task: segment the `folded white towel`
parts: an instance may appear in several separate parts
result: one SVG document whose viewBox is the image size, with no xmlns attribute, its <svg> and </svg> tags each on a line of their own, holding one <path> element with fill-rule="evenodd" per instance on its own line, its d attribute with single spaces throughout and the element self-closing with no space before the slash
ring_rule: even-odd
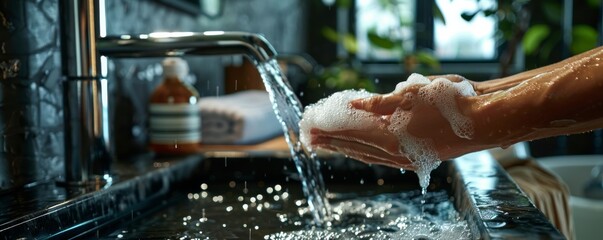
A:
<svg viewBox="0 0 603 240">
<path fill-rule="evenodd" d="M 283 134 L 282 128 L 275 115 L 267 92 L 258 90 L 250 90 L 217 97 L 204 97 L 200 99 L 199 104 L 201 112 L 202 136 L 202 143 L 209 144 L 251 144 L 261 142 L 277 136 Z"/>
</svg>

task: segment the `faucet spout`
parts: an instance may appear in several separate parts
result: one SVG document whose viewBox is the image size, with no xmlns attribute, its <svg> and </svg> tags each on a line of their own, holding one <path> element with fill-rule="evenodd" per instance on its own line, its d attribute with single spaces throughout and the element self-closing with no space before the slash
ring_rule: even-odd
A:
<svg viewBox="0 0 603 240">
<path fill-rule="evenodd" d="M 233 32 L 211 31 L 197 33 L 191 32 L 156 32 L 148 34 L 131 35 L 109 36 L 101 38 L 97 41 L 97 48 L 100 55 L 111 57 L 126 57 L 130 58 L 141 57 L 160 57 L 190 55 L 222 55 L 243 54 L 256 63 L 266 62 L 276 57 L 276 51 L 262 35 L 243 32 Z"/>
</svg>

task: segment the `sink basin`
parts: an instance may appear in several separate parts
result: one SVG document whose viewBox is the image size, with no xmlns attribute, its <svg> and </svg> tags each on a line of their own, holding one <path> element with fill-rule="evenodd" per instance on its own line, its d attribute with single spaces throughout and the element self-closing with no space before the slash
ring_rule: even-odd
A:
<svg viewBox="0 0 603 240">
<path fill-rule="evenodd" d="M 178 238 L 191 229 L 184 225 L 192 220 L 203 221 L 205 213 L 210 219 L 223 219 L 215 236 L 260 239 L 267 234 L 281 231 L 282 227 L 272 213 L 263 211 L 271 216 L 242 214 L 228 217 L 241 219 L 225 220 L 215 213 L 228 211 L 228 206 L 220 205 L 219 211 L 212 211 L 212 205 L 191 204 L 198 198 L 203 198 L 204 183 L 214 197 L 206 201 L 233 201 L 243 189 L 249 189 L 250 194 L 268 187 L 280 184 L 283 189 L 289 189 L 289 199 L 301 199 L 300 185 L 290 159 L 281 156 L 244 153 L 232 155 L 195 155 L 183 158 L 137 160 L 134 166 L 132 161 L 114 165 L 117 176 L 131 175 L 130 179 L 121 177 L 110 187 L 72 197 L 65 195 L 65 200 L 44 204 L 30 204 L 33 209 L 23 209 L 19 201 L 9 202 L 3 209 L 19 209 L 0 222 L 0 239 L 71 238 L 99 238 L 103 239 L 126 238 L 138 239 L 151 238 Z M 565 239 L 521 191 L 493 158 L 476 156 L 461 158 L 445 162 L 432 173 L 432 179 L 428 192 L 445 192 L 444 196 L 467 222 L 469 230 L 475 239 Z M 399 170 L 378 166 L 371 166 L 339 157 L 322 161 L 322 174 L 331 193 L 346 194 L 350 193 L 371 195 L 385 192 L 393 193 L 419 190 L 417 178 L 413 173 L 400 174 Z M 250 219 L 259 223 L 251 225 L 243 219 Z M 59 186 L 46 186 L 53 189 Z"/>
<path fill-rule="evenodd" d="M 570 192 L 570 204 L 574 226 L 575 233 L 577 240 L 600 239 L 603 235 L 603 230 L 601 223 L 603 223 L 603 200 L 599 200 L 589 199 L 584 197 L 584 189 L 587 183 L 591 178 L 591 170 L 598 164 L 603 164 L 603 155 L 578 155 L 576 156 L 561 156 L 541 158 L 537 160 L 543 167 L 550 170 L 557 175 L 568 185 Z"/>
</svg>

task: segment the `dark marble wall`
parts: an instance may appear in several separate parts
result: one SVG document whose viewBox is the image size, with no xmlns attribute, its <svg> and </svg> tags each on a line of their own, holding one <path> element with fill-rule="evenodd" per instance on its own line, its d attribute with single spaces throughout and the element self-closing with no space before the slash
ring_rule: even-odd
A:
<svg viewBox="0 0 603 240">
<path fill-rule="evenodd" d="M 58 176 L 62 170 L 63 148 L 63 137 L 61 81 L 60 47 L 59 42 L 58 0 L 46 0 L 42 1 L 26 0 L 21 1 L 3 0 L 0 3 L 0 190 L 27 183 L 35 179 L 50 179 Z"/>
<path fill-rule="evenodd" d="M 63 171 L 63 123 L 58 0 L 0 0 L 0 191 L 37 180 L 47 180 L 61 178 Z M 151 0 L 106 0 L 107 34 L 127 34 L 157 31 L 198 31 L 217 30 L 254 32 L 263 34 L 274 46 L 278 52 L 299 53 L 304 51 L 304 12 L 306 0 L 220 0 L 225 6 L 222 16 L 212 19 L 199 15 L 190 15 Z M 110 104 L 113 114 L 112 124 L 118 156 L 124 156 L 145 150 L 146 138 L 146 104 L 149 94 L 160 80 L 161 70 L 158 59 L 110 60 Z M 192 74 L 190 79 L 202 95 L 222 94 L 223 65 L 237 63 L 241 60 L 234 57 L 189 57 Z"/>
</svg>

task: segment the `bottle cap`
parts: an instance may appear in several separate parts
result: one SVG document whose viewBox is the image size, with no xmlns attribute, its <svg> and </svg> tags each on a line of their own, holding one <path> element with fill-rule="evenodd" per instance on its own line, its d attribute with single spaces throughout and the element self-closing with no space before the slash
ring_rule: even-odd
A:
<svg viewBox="0 0 603 240">
<path fill-rule="evenodd" d="M 169 57 L 171 58 L 167 58 L 162 62 L 164 75 L 166 77 L 177 77 L 181 80 L 185 78 L 189 71 L 189 67 L 186 61 L 180 58 L 174 57 Z"/>
</svg>

